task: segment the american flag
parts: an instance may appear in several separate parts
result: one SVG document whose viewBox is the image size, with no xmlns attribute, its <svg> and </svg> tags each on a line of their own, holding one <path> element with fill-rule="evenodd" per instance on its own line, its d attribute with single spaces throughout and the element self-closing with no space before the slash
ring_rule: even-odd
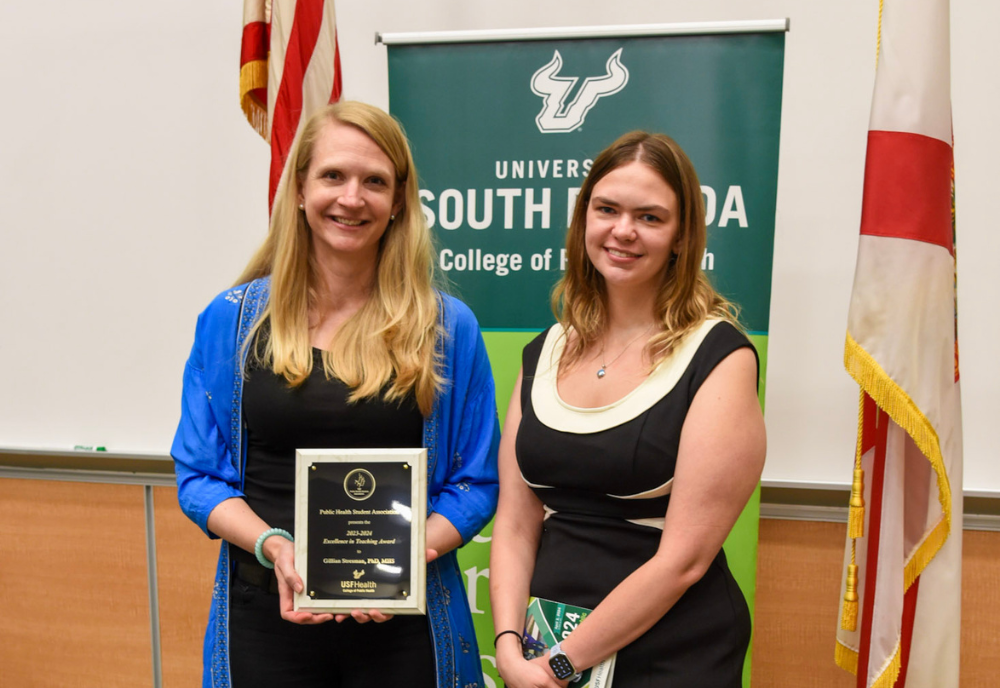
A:
<svg viewBox="0 0 1000 688">
<path fill-rule="evenodd" d="M 269 208 L 273 201 L 285 162 L 299 127 L 313 112 L 327 104 L 339 100 L 342 90 L 341 72 L 337 39 L 334 2 L 329 0 L 244 0 L 244 24 L 240 64 L 240 102 L 249 122 L 271 145 Z"/>
</svg>

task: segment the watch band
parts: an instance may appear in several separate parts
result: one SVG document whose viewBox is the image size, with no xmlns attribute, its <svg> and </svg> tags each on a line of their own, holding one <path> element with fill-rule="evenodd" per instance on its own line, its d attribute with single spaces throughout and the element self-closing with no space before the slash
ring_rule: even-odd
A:
<svg viewBox="0 0 1000 688">
<path fill-rule="evenodd" d="M 561 643 L 558 642 L 551 647 L 548 660 L 549 665 L 552 670 L 555 677 L 561 680 L 569 679 L 574 682 L 580 675 L 569 658 L 561 648 Z"/>
</svg>

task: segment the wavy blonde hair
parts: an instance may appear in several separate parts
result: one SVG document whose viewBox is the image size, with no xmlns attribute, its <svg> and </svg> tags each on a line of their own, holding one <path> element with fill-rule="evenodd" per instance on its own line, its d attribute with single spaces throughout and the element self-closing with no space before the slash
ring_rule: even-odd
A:
<svg viewBox="0 0 1000 688">
<path fill-rule="evenodd" d="M 655 315 L 662 329 L 653 335 L 646 344 L 645 353 L 654 366 L 666 357 L 683 337 L 708 318 L 721 318 L 738 326 L 738 308 L 715 291 L 700 268 L 707 241 L 704 203 L 697 174 L 691 161 L 677 143 L 665 135 L 634 131 L 622 136 L 597 156 L 580 190 L 567 234 L 567 269 L 552 294 L 552 309 L 566 332 L 574 332 L 577 336 L 569 338 L 560 365 L 561 370 L 566 370 L 579 360 L 587 349 L 597 344 L 608 326 L 606 281 L 588 258 L 585 241 L 587 211 L 595 185 L 615 169 L 638 161 L 657 173 L 677 194 L 679 205 L 679 225 L 674 247 L 676 253 L 664 270 L 655 300 Z"/>
<path fill-rule="evenodd" d="M 368 301 L 340 327 L 322 361 L 327 378 L 336 376 L 352 389 L 349 401 L 381 397 L 387 401 L 401 401 L 412 392 L 423 415 L 430 415 L 435 396 L 443 385 L 436 345 L 442 333 L 439 323 L 439 301 L 433 285 L 434 249 L 419 199 L 418 178 L 405 134 L 397 121 L 379 108 L 359 102 L 344 101 L 327 106 L 310 117 L 289 155 L 273 208 L 268 236 L 239 277 L 236 284 L 271 275 L 270 298 L 248 341 L 252 342 L 263 323 L 269 323 L 270 332 L 263 347 L 257 346 L 249 353 L 262 365 L 285 377 L 293 388 L 303 383 L 313 370 L 308 317 L 309 309 L 316 301 L 317 272 L 313 253 L 311 231 L 297 200 L 312 160 L 315 145 L 330 121 L 353 126 L 368 135 L 390 159 L 395 171 L 395 192 L 404 202 L 380 240 L 374 281 Z"/>
</svg>

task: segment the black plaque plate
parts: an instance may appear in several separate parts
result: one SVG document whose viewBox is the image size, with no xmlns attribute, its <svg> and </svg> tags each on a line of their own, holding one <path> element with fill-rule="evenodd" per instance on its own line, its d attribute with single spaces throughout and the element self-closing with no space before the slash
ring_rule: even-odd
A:
<svg viewBox="0 0 1000 688">
<path fill-rule="evenodd" d="M 296 567 L 305 584 L 304 592 L 295 596 L 296 610 L 345 612 L 355 609 L 376 609 L 395 614 L 425 614 L 425 577 L 426 449 L 332 449 L 327 450 L 298 450 L 297 455 L 296 509 Z"/>
</svg>

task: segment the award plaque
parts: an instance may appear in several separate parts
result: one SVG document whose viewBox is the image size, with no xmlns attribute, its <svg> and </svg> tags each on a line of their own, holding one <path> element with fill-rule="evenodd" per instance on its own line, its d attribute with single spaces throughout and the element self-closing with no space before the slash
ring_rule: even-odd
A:
<svg viewBox="0 0 1000 688">
<path fill-rule="evenodd" d="M 352 609 L 374 609 L 393 614 L 425 614 L 426 547 L 425 542 L 426 501 L 426 449 L 301 449 L 296 451 L 295 566 L 304 583 L 304 591 L 294 595 L 294 610 L 318 613 L 349 613 Z"/>
</svg>

